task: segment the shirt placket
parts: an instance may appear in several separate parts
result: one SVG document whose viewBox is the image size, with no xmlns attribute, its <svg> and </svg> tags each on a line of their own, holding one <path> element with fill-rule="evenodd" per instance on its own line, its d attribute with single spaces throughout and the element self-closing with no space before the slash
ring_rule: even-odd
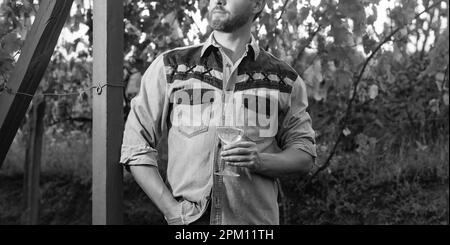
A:
<svg viewBox="0 0 450 245">
<path fill-rule="evenodd" d="M 224 192 L 223 176 L 213 175 L 212 207 L 211 218 L 210 217 L 211 224 L 222 224 L 223 200 L 226 194 Z M 233 91 L 236 80 L 232 78 L 237 76 L 233 75 L 243 58 L 247 56 L 247 53 L 233 65 L 229 59 L 222 51 L 219 47 L 222 58 L 223 67 L 222 86 L 222 105 L 224 104 L 224 100 L 225 90 Z M 218 139 L 218 143 L 216 144 L 214 166 L 215 171 L 220 170 L 219 166 L 221 163 L 222 159 L 219 157 L 221 144 L 216 134 L 216 138 Z M 223 106 L 222 107 L 221 123 L 223 124 L 225 120 L 225 114 Z"/>
</svg>

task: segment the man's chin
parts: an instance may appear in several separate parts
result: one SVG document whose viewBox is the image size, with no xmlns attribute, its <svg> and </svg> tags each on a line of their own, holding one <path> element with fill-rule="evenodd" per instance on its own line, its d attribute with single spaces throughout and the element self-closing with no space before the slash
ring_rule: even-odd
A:
<svg viewBox="0 0 450 245">
<path fill-rule="evenodd" d="M 214 26 L 210 25 L 211 28 L 215 31 L 217 31 L 227 33 L 232 33 L 233 31 L 233 29 L 224 27 L 225 26 Z"/>
<path fill-rule="evenodd" d="M 221 21 L 211 21 L 209 24 L 209 25 L 213 30 L 218 31 L 225 32 L 226 28 L 227 29 L 225 24 Z"/>
</svg>

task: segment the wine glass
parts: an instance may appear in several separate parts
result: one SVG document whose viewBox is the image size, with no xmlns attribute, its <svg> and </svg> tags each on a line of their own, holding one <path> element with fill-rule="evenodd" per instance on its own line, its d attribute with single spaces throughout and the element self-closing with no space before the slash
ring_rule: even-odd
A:
<svg viewBox="0 0 450 245">
<path fill-rule="evenodd" d="M 231 144 L 240 141 L 244 135 L 244 130 L 241 129 L 236 127 L 230 126 L 218 126 L 217 129 L 218 135 L 224 145 L 225 145 Z M 221 159 L 222 169 L 221 171 L 215 173 L 216 175 L 223 176 L 239 177 L 240 175 L 233 171 L 231 166 Z"/>
</svg>

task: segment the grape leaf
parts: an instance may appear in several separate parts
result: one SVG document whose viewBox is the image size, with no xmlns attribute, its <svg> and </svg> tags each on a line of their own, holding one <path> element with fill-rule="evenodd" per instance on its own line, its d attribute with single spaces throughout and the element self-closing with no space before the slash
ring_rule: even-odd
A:
<svg viewBox="0 0 450 245">
<path fill-rule="evenodd" d="M 342 132 L 344 136 L 347 136 L 351 134 L 351 131 L 347 128 L 345 128 Z"/>
<path fill-rule="evenodd" d="M 352 34 L 349 31 L 346 27 L 342 25 L 338 25 L 333 23 L 331 27 L 330 33 L 332 37 L 333 35 L 334 40 L 334 44 L 340 46 L 340 45 L 345 46 L 349 46 L 353 44 Z"/>
<path fill-rule="evenodd" d="M 302 7 L 300 11 L 299 18 L 299 22 L 302 23 L 304 22 L 309 15 L 310 11 L 310 8 L 308 7 Z"/>
<path fill-rule="evenodd" d="M 21 42 L 16 32 L 12 32 L 7 34 L 2 38 L 1 43 L 1 45 L 4 50 L 4 52 L 11 54 L 14 52 L 15 52 L 20 49 L 21 45 Z"/>
<path fill-rule="evenodd" d="M 7 54 L 4 50 L 0 50 L 0 75 L 2 75 L 7 74 L 11 69 L 12 71 L 13 65 L 13 60 L 8 53 Z"/>
<path fill-rule="evenodd" d="M 369 88 L 369 92 L 368 92 L 370 100 L 371 99 L 375 99 L 378 95 L 378 86 L 374 84 L 370 86 Z"/>
<path fill-rule="evenodd" d="M 335 86 L 338 88 L 342 89 L 343 88 L 347 88 L 351 85 L 352 81 L 352 73 L 343 69 L 337 69 L 334 74 L 335 74 L 336 82 Z"/>
<path fill-rule="evenodd" d="M 351 18 L 353 21 L 353 31 L 356 35 L 360 35 L 364 29 L 366 22 L 366 16 L 365 12 L 364 7 L 359 0 L 346 0 L 344 1 L 339 1 L 338 7 L 338 11 L 340 12 L 347 17 Z"/>
<path fill-rule="evenodd" d="M 444 71 L 448 65 L 449 55 L 449 31 L 447 27 L 444 32 L 441 34 L 436 42 L 435 46 L 430 52 L 428 56 L 430 60 L 430 62 L 427 68 L 421 75 L 421 76 L 426 75 L 431 75 L 441 71 Z"/>
<path fill-rule="evenodd" d="M 297 1 L 292 1 L 287 7 L 285 11 L 286 17 L 288 22 L 290 23 L 294 23 L 298 21 L 299 21 L 297 14 L 298 14 L 297 9 Z"/>
<path fill-rule="evenodd" d="M 376 6 L 374 6 L 376 5 L 372 6 L 372 10 L 373 14 L 368 17 L 367 20 L 367 24 L 369 25 L 373 25 L 377 19 L 378 15 Z"/>
<path fill-rule="evenodd" d="M 376 47 L 377 46 L 377 42 L 368 35 L 367 34 L 363 36 L 363 42 L 364 52 L 367 54 L 371 53 Z"/>
</svg>

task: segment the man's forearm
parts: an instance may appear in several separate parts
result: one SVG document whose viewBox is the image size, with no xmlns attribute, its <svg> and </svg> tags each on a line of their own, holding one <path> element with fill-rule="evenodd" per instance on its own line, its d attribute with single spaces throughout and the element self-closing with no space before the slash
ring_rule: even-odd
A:
<svg viewBox="0 0 450 245">
<path fill-rule="evenodd" d="M 137 166 L 130 166 L 130 170 L 132 174 L 136 181 L 139 185 L 162 213 L 164 214 L 166 218 L 173 218 L 178 215 L 177 210 L 179 203 L 175 200 L 173 196 L 163 181 L 161 177 L 157 168 L 152 166 L 139 165 Z"/>
<path fill-rule="evenodd" d="M 307 173 L 312 168 L 313 164 L 313 159 L 311 155 L 301 150 L 292 148 L 289 148 L 279 153 L 261 153 L 259 157 L 261 162 L 260 168 L 256 171 L 260 174 L 272 177 L 279 177 L 283 175 L 295 173 Z"/>
</svg>

